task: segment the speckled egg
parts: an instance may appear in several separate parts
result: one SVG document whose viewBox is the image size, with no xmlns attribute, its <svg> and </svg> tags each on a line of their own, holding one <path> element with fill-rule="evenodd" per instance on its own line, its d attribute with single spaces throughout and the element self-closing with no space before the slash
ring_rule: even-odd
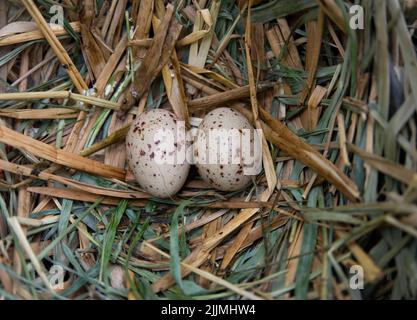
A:
<svg viewBox="0 0 417 320">
<path fill-rule="evenodd" d="M 215 188 L 222 191 L 235 191 L 245 188 L 251 181 L 253 176 L 259 173 L 262 164 L 260 136 L 246 118 L 240 113 L 230 108 L 219 108 L 209 112 L 203 119 L 198 129 L 193 148 L 194 157 L 194 161 L 203 180 Z"/>
<path fill-rule="evenodd" d="M 152 109 L 143 113 L 135 119 L 127 135 L 126 141 L 128 164 L 140 186 L 147 192 L 156 197 L 165 198 L 175 195 L 182 187 L 186 181 L 190 166 L 182 155 L 185 151 L 186 146 L 185 135 L 180 133 L 186 131 L 179 128 L 182 124 L 173 113 L 166 110 L 158 109 Z"/>
</svg>

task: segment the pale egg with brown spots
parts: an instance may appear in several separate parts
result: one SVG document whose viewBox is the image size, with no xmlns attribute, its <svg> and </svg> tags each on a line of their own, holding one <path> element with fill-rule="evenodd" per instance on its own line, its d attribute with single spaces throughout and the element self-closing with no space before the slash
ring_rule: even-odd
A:
<svg viewBox="0 0 417 320">
<path fill-rule="evenodd" d="M 218 108 L 207 113 L 200 124 L 195 138 L 193 147 L 194 161 L 203 180 L 215 188 L 222 191 L 235 191 L 243 189 L 252 181 L 252 177 L 257 175 L 260 171 L 262 167 L 261 136 L 242 114 L 230 108 Z"/>
<path fill-rule="evenodd" d="M 132 124 L 127 136 L 126 141 L 128 164 L 140 186 L 147 192 L 155 197 L 166 198 L 175 195 L 183 186 L 187 178 L 190 167 L 189 163 L 186 162 L 184 157 L 186 145 L 186 139 L 185 135 L 180 133 L 186 131 L 177 127 L 183 123 L 178 121 L 177 116 L 168 110 L 158 109 L 151 109 L 138 116 Z"/>
</svg>

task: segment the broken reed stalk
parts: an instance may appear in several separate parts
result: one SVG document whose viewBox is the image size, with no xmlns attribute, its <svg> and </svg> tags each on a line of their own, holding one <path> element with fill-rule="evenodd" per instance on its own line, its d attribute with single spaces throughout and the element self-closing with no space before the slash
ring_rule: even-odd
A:
<svg viewBox="0 0 417 320">
<path fill-rule="evenodd" d="M 90 155 L 111 145 L 124 140 L 128 132 L 131 125 L 131 123 L 129 123 L 129 124 L 119 129 L 104 139 L 98 142 L 83 150 L 78 154 L 85 157 L 86 157 Z"/>
<path fill-rule="evenodd" d="M 44 39 L 44 35 L 39 29 L 34 31 L 30 31 L 8 36 L 0 39 L 0 46 L 6 46 L 20 43 L 25 42 L 37 40 Z M 56 37 L 60 36 L 67 35 L 66 29 L 61 26 L 55 25 L 50 27 L 52 31 Z M 70 25 L 75 32 L 80 32 L 80 22 L 71 22 Z"/>
<path fill-rule="evenodd" d="M 172 19 L 174 11 L 174 7 L 170 4 L 168 4 L 164 16 L 158 26 L 152 43 L 138 69 L 135 73 L 135 77 L 134 82 L 135 86 L 135 90 L 134 94 L 137 99 L 141 98 L 148 89 L 152 82 L 169 60 L 170 57 L 182 29 L 182 25 L 178 23 L 177 19 Z"/>
<path fill-rule="evenodd" d="M 89 202 L 93 203 L 97 201 L 97 194 L 87 192 L 83 190 L 72 189 L 68 188 L 42 187 L 27 187 L 28 192 L 36 193 L 42 195 L 58 198 L 67 199 L 78 201 Z M 101 204 L 116 206 L 120 204 L 120 198 L 109 196 L 104 196 Z M 148 201 L 146 200 L 129 200 L 129 204 L 133 206 L 144 207 Z"/>
<path fill-rule="evenodd" d="M 50 108 L 46 109 L 23 110 L 19 109 L 4 109 L 0 110 L 0 117 L 12 118 L 22 120 L 29 119 L 33 120 L 60 119 L 70 119 L 78 117 L 78 111 L 73 109 L 65 108 Z"/>
<path fill-rule="evenodd" d="M 211 108 L 225 105 L 228 102 L 241 99 L 245 99 L 250 97 L 250 88 L 248 84 L 247 86 L 239 87 L 226 91 L 206 96 L 192 100 L 188 102 L 188 107 L 193 109 L 206 108 Z M 261 83 L 257 85 L 257 93 L 261 93 L 273 87 L 275 85 L 272 83 Z"/>
<path fill-rule="evenodd" d="M 7 93 L 0 93 L 0 100 L 21 101 L 33 100 L 50 99 L 68 99 L 87 104 L 109 109 L 116 110 L 120 110 L 120 104 L 103 99 L 85 95 L 69 92 L 71 91 L 48 91 L 44 92 L 29 92 Z"/>
<path fill-rule="evenodd" d="M 135 46 L 148 48 L 149 47 L 152 45 L 153 39 L 151 38 L 147 38 L 145 39 L 141 39 L 129 40 L 127 43 L 128 46 Z"/>
<path fill-rule="evenodd" d="M 89 192 L 91 194 L 107 196 L 118 198 L 132 199 L 133 198 L 138 199 L 149 198 L 151 197 L 147 193 L 134 191 L 124 190 L 118 190 L 94 186 L 71 179 L 67 178 L 57 175 L 46 172 L 47 171 L 40 172 L 34 168 L 26 166 L 16 164 L 6 161 L 0 159 L 0 169 L 19 175 L 30 177 L 36 179 L 40 179 L 46 181 L 54 181 L 63 184 L 81 191 Z"/>
<path fill-rule="evenodd" d="M 98 195 L 104 196 L 102 204 L 117 206 L 120 202 L 120 198 L 127 199 L 130 205 L 140 207 L 146 206 L 149 196 L 145 193 L 137 198 L 130 197 L 130 200 L 126 195 L 128 194 L 117 193 L 111 194 L 109 190 L 108 194 L 106 191 L 101 192 L 97 189 L 86 190 L 79 185 L 75 189 L 69 188 L 41 187 L 28 187 L 28 191 L 39 194 L 53 197 L 86 202 L 95 202 Z M 274 204 L 270 202 L 246 202 L 238 201 L 226 202 L 221 201 L 212 203 L 191 204 L 190 207 L 213 209 L 250 209 L 248 210 L 266 208 L 270 209 L 274 208 Z M 69 185 L 68 180 L 66 180 L 65 184 Z M 279 203 L 275 205 L 281 204 Z"/>
<path fill-rule="evenodd" d="M 57 149 L 52 146 L 29 137 L 10 129 L 0 124 L 0 142 L 10 145 L 16 148 L 20 148 L 25 150 L 28 152 L 52 162 L 71 168 L 109 178 L 124 179 L 125 175 L 125 171 L 119 168 L 103 164 L 103 163 L 80 156 L 63 150 Z"/>
<path fill-rule="evenodd" d="M 109 58 L 106 64 L 102 70 L 96 81 L 94 85 L 98 96 L 100 97 L 104 95 L 105 89 L 108 84 L 111 77 L 119 61 L 125 53 L 127 41 L 127 37 L 128 36 L 124 35 L 117 45 L 112 54 Z"/>
<path fill-rule="evenodd" d="M 377 155 L 373 154 L 354 145 L 348 142 L 347 149 L 360 156 L 364 161 L 372 167 L 385 174 L 397 180 L 402 182 L 407 185 L 412 184 L 413 180 L 417 178 L 417 173 L 399 164 L 387 159 Z"/>
</svg>

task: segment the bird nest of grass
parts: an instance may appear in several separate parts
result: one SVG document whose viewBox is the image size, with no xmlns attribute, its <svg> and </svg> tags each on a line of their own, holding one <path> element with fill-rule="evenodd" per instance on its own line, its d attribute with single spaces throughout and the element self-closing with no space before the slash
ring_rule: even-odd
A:
<svg viewBox="0 0 417 320">
<path fill-rule="evenodd" d="M 409 299 L 417 299 L 417 137 L 416 108 L 417 104 L 416 7 L 413 1 L 369 1 L 315 0 L 234 1 L 92 0 L 0 0 L 0 299 Z M 190 126 L 211 110 L 224 105 L 241 112 L 262 134 L 263 170 L 243 191 L 221 192 L 209 187 L 193 169 L 182 190 L 169 199 L 154 198 L 139 187 L 127 165 L 125 137 L 134 118 L 152 108 L 168 109 Z"/>
</svg>

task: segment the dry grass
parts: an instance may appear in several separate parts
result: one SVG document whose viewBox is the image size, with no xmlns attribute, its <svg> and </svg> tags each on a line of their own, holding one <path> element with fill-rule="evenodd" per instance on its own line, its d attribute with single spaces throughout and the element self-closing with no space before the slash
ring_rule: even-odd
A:
<svg viewBox="0 0 417 320">
<path fill-rule="evenodd" d="M 353 31 L 349 26 L 351 1 L 334 0 L 212 1 L 112 0 L 94 1 L 5 0 L 0 2 L 0 299 L 362 299 L 417 299 L 417 101 L 417 67 L 415 36 L 417 6 L 411 1 L 358 0 L 365 10 L 365 29 Z M 154 199 L 139 188 L 127 166 L 124 138 L 135 116 L 150 108 L 167 108 L 192 127 L 209 109 L 229 105 L 244 114 L 256 128 L 263 130 L 263 171 L 244 191 L 229 193 L 214 191 L 192 170 L 184 188 L 171 199 Z M 349 286 L 352 266 L 358 265 L 364 270 L 364 289 L 356 291 Z M 49 24 L 51 6 L 61 2 L 65 18 L 63 26 Z M 63 285 L 55 288 L 52 275 L 57 266 L 64 271 Z M 123 286 L 115 286 L 116 276 L 123 276 Z"/>
</svg>

